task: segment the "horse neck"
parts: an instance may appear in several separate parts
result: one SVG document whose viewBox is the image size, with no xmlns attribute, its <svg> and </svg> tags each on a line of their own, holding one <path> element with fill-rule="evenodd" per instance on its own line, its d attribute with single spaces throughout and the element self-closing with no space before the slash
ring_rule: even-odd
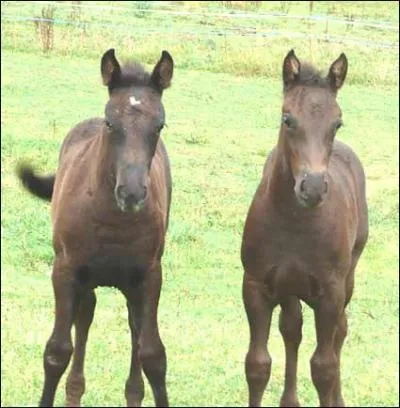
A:
<svg viewBox="0 0 400 408">
<path fill-rule="evenodd" d="M 271 175 L 269 186 L 269 195 L 279 208 L 282 208 L 286 206 L 293 207 L 295 204 L 296 200 L 294 192 L 294 180 L 288 159 L 285 153 L 285 147 L 281 136 L 280 134 L 277 146 L 275 159 L 272 166 Z"/>
</svg>

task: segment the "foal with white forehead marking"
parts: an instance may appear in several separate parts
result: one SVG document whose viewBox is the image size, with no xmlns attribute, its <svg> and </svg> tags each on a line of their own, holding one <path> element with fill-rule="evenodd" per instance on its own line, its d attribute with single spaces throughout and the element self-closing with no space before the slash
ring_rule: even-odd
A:
<svg viewBox="0 0 400 408">
<path fill-rule="evenodd" d="M 283 64 L 284 99 L 282 110 L 282 122 L 277 145 L 270 154 L 265 165 L 262 178 L 249 210 L 244 229 L 241 256 L 244 269 L 243 299 L 250 330 L 250 344 L 246 359 L 246 374 L 249 390 L 249 406 L 259 406 L 271 373 L 271 358 L 267 349 L 272 312 L 276 305 L 281 305 L 279 328 L 284 340 L 286 356 L 285 384 L 280 406 L 299 406 L 297 394 L 297 368 L 298 350 L 302 337 L 302 319 L 300 299 L 314 309 L 317 347 L 311 361 L 312 380 L 317 390 L 321 406 L 343 406 L 340 379 L 340 353 L 347 331 L 345 308 L 351 298 L 354 285 L 354 270 L 368 238 L 368 214 L 365 193 L 365 178 L 361 163 L 351 148 L 333 138 L 342 124 L 341 111 L 336 100 L 337 92 L 344 82 L 347 71 L 347 60 L 344 54 L 332 63 L 327 77 L 323 77 L 311 66 L 302 66 L 292 50 L 288 53 Z"/>
<path fill-rule="evenodd" d="M 55 324 L 44 353 L 45 380 L 40 406 L 52 406 L 59 381 L 73 355 L 72 367 L 67 380 L 66 395 L 66 406 L 79 406 L 85 387 L 83 369 L 87 337 L 94 313 L 96 301 L 94 289 L 98 286 L 115 286 L 126 296 L 132 344 L 131 366 L 125 389 L 125 394 L 128 406 L 140 406 L 144 395 L 142 368 L 150 383 L 157 406 L 168 406 L 165 378 L 167 365 L 165 350 L 158 331 L 157 312 L 162 280 L 161 262 L 168 223 L 171 198 L 171 177 L 168 156 L 160 135 L 165 122 L 165 114 L 161 99 L 163 91 L 170 85 L 173 72 L 173 59 L 165 50 L 151 74 L 146 73 L 139 64 L 129 64 L 121 68 L 112 49 L 102 56 L 101 71 L 104 85 L 108 87 L 109 95 L 104 118 L 93 118 L 76 125 L 68 134 L 61 147 L 58 171 L 52 176 L 37 176 L 28 166 L 20 166 L 19 175 L 25 187 L 34 195 L 51 201 L 52 207 L 54 262 L 52 277 L 55 300 Z M 72 345 L 71 329 L 75 325 L 75 350 Z"/>
</svg>

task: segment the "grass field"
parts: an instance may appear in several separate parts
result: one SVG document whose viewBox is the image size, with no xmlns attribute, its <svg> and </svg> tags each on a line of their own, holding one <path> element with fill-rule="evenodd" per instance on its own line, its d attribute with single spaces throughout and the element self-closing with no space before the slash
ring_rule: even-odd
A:
<svg viewBox="0 0 400 408">
<path fill-rule="evenodd" d="M 247 403 L 247 388 L 244 375 L 244 359 L 248 344 L 248 328 L 241 298 L 242 267 L 240 261 L 241 234 L 247 210 L 260 178 L 265 158 L 276 141 L 280 119 L 281 93 L 280 71 L 270 75 L 233 75 L 229 63 L 225 73 L 200 70 L 179 60 L 181 49 L 173 44 L 168 48 L 159 40 L 158 49 L 167 48 L 178 62 L 173 84 L 164 97 L 168 127 L 162 132 L 171 158 L 174 183 L 171 219 L 164 258 L 164 281 L 159 310 L 159 323 L 168 358 L 168 388 L 171 406 L 242 406 Z M 32 406 L 38 403 L 43 381 L 42 354 L 53 324 L 53 294 L 50 279 L 52 260 L 50 206 L 22 191 L 13 171 L 19 159 L 27 159 L 44 173 L 56 168 L 59 147 L 67 131 L 78 122 L 89 117 L 102 115 L 107 94 L 100 80 L 100 57 L 110 43 L 89 51 L 42 53 L 37 43 L 27 50 L 28 30 L 21 26 L 21 36 L 17 43 L 2 41 L 1 66 L 1 308 L 1 379 L 2 383 L 1 406 Z M 379 69 L 388 74 L 379 81 L 376 53 L 370 49 L 362 51 L 372 63 L 369 78 L 363 85 L 359 69 L 368 72 L 358 51 L 338 45 L 314 56 L 324 69 L 344 50 L 349 58 L 348 82 L 338 94 L 346 125 L 337 136 L 357 152 L 365 167 L 370 218 L 370 238 L 356 272 L 355 294 L 348 308 L 349 332 L 342 354 L 343 395 L 348 406 L 399 406 L 398 289 L 398 225 L 399 135 L 398 50 L 385 51 Z M 130 339 L 124 298 L 115 289 L 97 289 L 97 309 L 89 337 L 86 364 L 86 392 L 82 402 L 84 406 L 124 406 L 124 386 L 130 364 Z M 303 406 L 317 405 L 317 395 L 310 378 L 309 361 L 316 345 L 312 312 L 305 306 L 303 336 L 299 364 L 299 397 Z M 270 351 L 273 362 L 271 379 L 263 400 L 265 406 L 277 406 L 282 391 L 284 362 L 283 343 L 278 330 L 276 310 L 270 337 Z M 277 49 L 270 67 L 279 66 L 290 45 L 286 44 Z M 64 405 L 64 375 L 56 397 L 56 406 Z M 152 406 L 153 400 L 147 381 L 144 406 Z M 113 44 L 118 52 L 126 53 L 125 42 Z M 308 48 L 299 46 L 298 57 L 309 56 Z M 145 62 L 154 62 L 159 54 L 152 50 Z M 16 26 L 3 28 L 12 33 Z"/>
<path fill-rule="evenodd" d="M 399 5 L 398 1 L 376 2 L 349 1 L 345 2 L 319 1 L 313 3 L 313 10 L 310 14 L 308 1 L 250 2 L 233 1 L 230 7 L 221 7 L 221 2 L 153 2 L 149 1 L 127 2 L 53 2 L 53 9 L 40 2 L 16 1 L 6 1 L 2 8 L 2 19 L 7 23 L 2 25 L 1 36 L 3 49 L 19 50 L 35 54 L 47 47 L 52 55 L 91 58 L 95 59 L 108 47 L 120 48 L 121 57 L 135 57 L 146 63 L 152 63 L 159 53 L 160 43 L 165 48 L 173 50 L 178 68 L 237 74 L 245 76 L 277 77 L 280 72 L 282 55 L 292 47 L 314 61 L 329 61 L 332 55 L 339 55 L 344 48 L 351 49 L 353 70 L 348 82 L 366 85 L 392 86 L 399 82 L 394 72 L 398 72 L 398 47 Z M 53 25 L 28 20 L 42 15 L 53 20 Z M 312 20 L 306 19 L 311 15 L 316 18 Z"/>
</svg>

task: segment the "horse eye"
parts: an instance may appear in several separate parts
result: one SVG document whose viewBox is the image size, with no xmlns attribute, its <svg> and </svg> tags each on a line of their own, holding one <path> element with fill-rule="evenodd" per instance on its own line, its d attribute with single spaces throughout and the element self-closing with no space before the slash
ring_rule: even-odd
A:
<svg viewBox="0 0 400 408">
<path fill-rule="evenodd" d="M 340 120 L 336 123 L 335 128 L 336 131 L 340 129 L 343 125 L 343 124 L 342 120 Z"/>
<path fill-rule="evenodd" d="M 292 129 L 296 127 L 296 120 L 289 114 L 283 114 L 281 119 L 281 123 L 286 125 L 288 128 L 292 128 Z"/>
<path fill-rule="evenodd" d="M 112 124 L 108 121 L 106 119 L 105 123 L 108 130 L 112 130 Z"/>
<path fill-rule="evenodd" d="M 161 132 L 164 127 L 164 124 L 161 124 L 159 125 L 157 130 L 159 131 L 157 132 Z"/>
</svg>

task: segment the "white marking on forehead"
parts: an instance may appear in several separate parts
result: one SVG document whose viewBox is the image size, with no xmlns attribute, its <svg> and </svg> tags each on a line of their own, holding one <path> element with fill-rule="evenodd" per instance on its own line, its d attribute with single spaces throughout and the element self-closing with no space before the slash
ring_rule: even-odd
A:
<svg viewBox="0 0 400 408">
<path fill-rule="evenodd" d="M 141 101 L 140 100 L 136 100 L 134 96 L 131 96 L 129 99 L 131 105 L 133 106 L 141 104 Z"/>
</svg>

